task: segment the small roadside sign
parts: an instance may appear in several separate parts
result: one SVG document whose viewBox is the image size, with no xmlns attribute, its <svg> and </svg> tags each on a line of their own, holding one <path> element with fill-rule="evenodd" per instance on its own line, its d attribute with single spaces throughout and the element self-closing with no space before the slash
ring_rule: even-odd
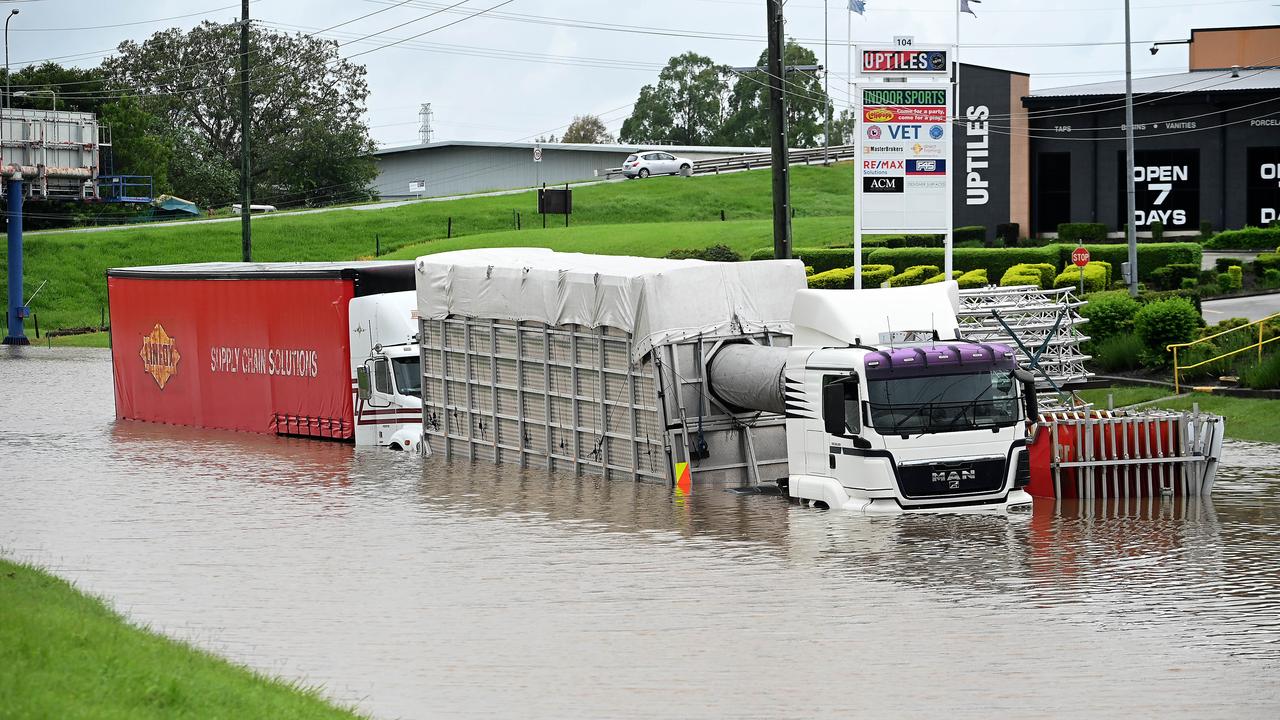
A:
<svg viewBox="0 0 1280 720">
<path fill-rule="evenodd" d="M 536 163 L 540 163 L 542 160 L 542 148 L 536 145 L 533 149 L 533 161 Z"/>
<path fill-rule="evenodd" d="M 1072 253 L 1072 263 L 1081 268 L 1085 267 L 1090 262 L 1090 254 L 1087 248 L 1083 247 L 1077 247 Z"/>
</svg>

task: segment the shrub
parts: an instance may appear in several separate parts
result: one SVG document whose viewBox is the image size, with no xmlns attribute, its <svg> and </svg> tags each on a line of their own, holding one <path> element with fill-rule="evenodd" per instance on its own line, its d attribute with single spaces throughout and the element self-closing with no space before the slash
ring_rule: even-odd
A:
<svg viewBox="0 0 1280 720">
<path fill-rule="evenodd" d="M 854 285 L 854 269 L 850 267 L 830 270 L 815 274 L 808 278 L 808 287 L 815 289 L 852 289 Z M 862 284 L 864 288 L 878 288 L 894 274 L 893 266 L 881 265 L 864 265 L 862 269 Z"/>
<path fill-rule="evenodd" d="M 1246 387 L 1256 389 L 1280 389 L 1280 353 L 1273 353 L 1258 363 L 1245 368 L 1241 375 L 1241 383 Z"/>
<path fill-rule="evenodd" d="M 1243 260 L 1239 258 L 1227 257 L 1215 259 L 1215 268 L 1219 273 L 1223 272 L 1227 272 L 1227 268 L 1233 266 L 1243 266 Z"/>
<path fill-rule="evenodd" d="M 1002 242 L 1007 247 L 1012 247 L 1018 244 L 1020 232 L 1020 227 L 1019 223 L 1002 223 L 997 225 L 996 234 L 996 238 Z"/>
<path fill-rule="evenodd" d="M 806 265 L 804 267 L 806 278 L 815 274 L 815 268 L 811 265 Z"/>
<path fill-rule="evenodd" d="M 1120 292 L 1099 293 L 1091 296 L 1086 304 L 1080 308 L 1080 314 L 1089 321 L 1085 327 L 1086 334 L 1096 343 L 1119 335 L 1132 335 L 1134 317 L 1141 307 L 1140 303 L 1121 290 Z"/>
<path fill-rule="evenodd" d="M 738 262 L 743 258 L 735 251 L 723 244 L 718 244 L 700 249 L 673 249 L 664 256 L 670 259 L 694 259 L 718 262 Z"/>
<path fill-rule="evenodd" d="M 1175 289 L 1183 286 L 1183 281 L 1189 278 L 1198 283 L 1201 271 L 1199 265 L 1188 263 L 1176 263 L 1153 270 L 1149 280 L 1160 289 Z"/>
<path fill-rule="evenodd" d="M 1212 222 L 1206 220 L 1202 220 L 1199 225 L 1200 233 L 1200 240 L 1202 243 L 1207 241 L 1213 234 Z"/>
<path fill-rule="evenodd" d="M 1083 289 L 1085 293 L 1095 292 L 1107 289 L 1109 272 L 1109 264 L 1100 262 L 1090 261 L 1083 269 L 1083 281 L 1081 269 L 1073 265 L 1068 267 L 1053 280 L 1053 288 L 1075 287 L 1083 283 Z"/>
<path fill-rule="evenodd" d="M 1093 356 L 1094 362 L 1098 367 L 1107 372 L 1125 372 L 1135 370 L 1141 367 L 1141 358 L 1143 347 L 1142 341 L 1132 334 L 1128 333 L 1113 336 L 1099 342 L 1094 343 Z"/>
<path fill-rule="evenodd" d="M 1280 287 L 1280 269 L 1272 268 L 1267 270 L 1263 273 L 1262 280 L 1263 286 L 1267 288 L 1275 288 Z"/>
<path fill-rule="evenodd" d="M 1146 364 L 1164 366 L 1168 364 L 1170 355 L 1166 349 L 1167 345 L 1188 342 L 1195 338 L 1196 332 L 1202 321 L 1199 313 L 1190 302 L 1182 298 L 1171 298 L 1146 304 L 1138 310 L 1133 319 L 1135 334 L 1143 346 L 1143 359 Z"/>
<path fill-rule="evenodd" d="M 1253 227 L 1246 227 L 1242 229 L 1225 231 L 1217 234 L 1204 243 L 1204 247 L 1211 249 L 1249 250 L 1270 250 L 1280 244 L 1280 228 L 1272 227 L 1263 228 Z"/>
<path fill-rule="evenodd" d="M 925 280 L 922 284 L 932 284 L 941 282 L 947 278 L 944 273 L 939 272 Z M 961 271 L 953 270 L 951 280 L 958 280 L 962 274 Z"/>
<path fill-rule="evenodd" d="M 1199 285 L 1199 278 L 1182 278 L 1180 285 L 1180 289 L 1187 290 L 1196 290 Z"/>
<path fill-rule="evenodd" d="M 955 243 L 971 241 L 986 242 L 987 230 L 985 226 L 963 226 L 954 228 L 952 234 L 954 244 Z"/>
<path fill-rule="evenodd" d="M 1099 223 L 1064 223 L 1058 225 L 1058 240 L 1062 243 L 1079 243 L 1092 242 L 1101 243 L 1107 241 L 1107 229 L 1105 224 Z"/>
<path fill-rule="evenodd" d="M 1043 287 L 1043 279 L 1039 270 L 1031 264 L 1019 264 L 1008 269 L 1000 279 L 1000 286 L 1004 287 L 1029 285 Z"/>
<path fill-rule="evenodd" d="M 919 265 L 910 267 L 889 279 L 889 283 L 890 287 L 894 287 L 913 286 L 922 284 L 924 280 L 939 273 L 939 268 L 935 265 Z"/>
<path fill-rule="evenodd" d="M 1057 273 L 1055 265 L 1048 263 L 1021 263 L 1010 268 L 1001 279 L 1000 284 L 1004 286 L 1021 285 L 1035 285 L 1042 288 L 1051 286 Z"/>
<path fill-rule="evenodd" d="M 958 284 L 961 289 L 972 289 L 984 287 L 989 284 L 987 273 L 985 269 L 977 269 L 964 272 L 958 277 Z"/>
<path fill-rule="evenodd" d="M 1164 233 L 1164 226 L 1162 222 L 1157 221 L 1150 223 L 1150 230 L 1153 241 L 1158 242 L 1162 241 Z"/>
<path fill-rule="evenodd" d="M 1232 285 L 1235 290 L 1240 290 L 1243 286 L 1243 269 L 1238 266 L 1228 267 L 1227 273 L 1231 277 Z"/>
<path fill-rule="evenodd" d="M 1280 269 L 1280 252 L 1275 253 L 1262 253 L 1258 255 L 1254 262 L 1254 273 L 1261 276 L 1265 275 L 1268 270 L 1275 269 Z"/>
<path fill-rule="evenodd" d="M 1162 291 L 1147 291 L 1141 292 L 1138 298 L 1139 303 L 1144 304 L 1175 298 L 1181 298 L 1191 303 L 1196 310 L 1198 314 L 1202 313 L 1201 304 L 1201 296 L 1199 290 L 1183 290 Z M 1203 321 L 1199 324 L 1203 326 Z"/>
</svg>

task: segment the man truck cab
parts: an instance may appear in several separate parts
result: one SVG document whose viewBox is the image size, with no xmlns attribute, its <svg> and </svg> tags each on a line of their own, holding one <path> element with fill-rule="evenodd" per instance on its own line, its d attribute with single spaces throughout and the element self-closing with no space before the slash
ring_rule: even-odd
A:
<svg viewBox="0 0 1280 720">
<path fill-rule="evenodd" d="M 371 295 L 352 299 L 349 304 L 350 347 L 353 377 L 355 430 L 356 444 L 384 446 L 396 450 L 421 450 L 422 418 L 420 353 L 417 341 L 416 294 L 412 291 Z"/>
</svg>

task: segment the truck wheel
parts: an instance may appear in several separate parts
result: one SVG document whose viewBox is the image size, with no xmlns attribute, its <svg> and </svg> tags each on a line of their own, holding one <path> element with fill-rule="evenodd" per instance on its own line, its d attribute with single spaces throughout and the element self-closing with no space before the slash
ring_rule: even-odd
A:
<svg viewBox="0 0 1280 720">
<path fill-rule="evenodd" d="M 400 451 L 402 450 L 401 446 L 397 443 L 392 443 L 389 447 L 390 450 L 396 451 Z"/>
<path fill-rule="evenodd" d="M 650 173 L 647 168 L 641 168 L 638 173 L 638 177 L 645 178 L 649 177 Z"/>
</svg>

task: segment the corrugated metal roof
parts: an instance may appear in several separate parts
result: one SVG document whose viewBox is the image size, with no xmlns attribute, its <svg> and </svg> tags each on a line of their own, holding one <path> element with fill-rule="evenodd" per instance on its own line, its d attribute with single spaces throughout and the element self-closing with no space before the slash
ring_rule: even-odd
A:
<svg viewBox="0 0 1280 720">
<path fill-rule="evenodd" d="M 1132 79 L 1132 90 L 1134 94 L 1199 92 L 1252 91 L 1280 89 L 1280 68 L 1241 68 L 1235 78 L 1230 70 L 1205 70 Z M 1031 98 L 1114 95 L 1125 95 L 1125 81 L 1113 81 L 1044 89 L 1033 92 Z"/>
<path fill-rule="evenodd" d="M 638 151 L 659 150 L 678 154 L 684 152 L 700 153 L 713 152 L 721 152 L 734 154 L 757 153 L 769 153 L 771 148 L 720 146 L 677 146 L 565 143 L 505 142 L 483 141 L 443 141 L 424 144 L 419 144 L 378 149 L 372 154 L 381 155 L 454 146 L 463 146 L 493 148 L 518 148 L 531 149 L 536 146 L 548 150 L 563 150 L 626 153 Z"/>
</svg>

